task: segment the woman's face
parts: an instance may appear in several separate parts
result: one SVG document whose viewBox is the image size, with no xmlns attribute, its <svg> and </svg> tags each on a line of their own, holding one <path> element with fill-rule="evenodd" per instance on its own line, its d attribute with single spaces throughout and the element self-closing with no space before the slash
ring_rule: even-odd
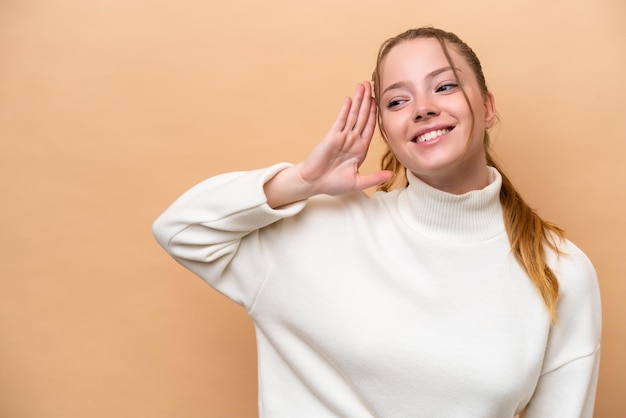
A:
<svg viewBox="0 0 626 418">
<path fill-rule="evenodd" d="M 430 38 L 420 38 L 402 42 L 391 49 L 383 60 L 380 71 L 380 107 L 382 126 L 388 140 L 388 145 L 398 160 L 418 177 L 432 186 L 453 193 L 461 193 L 485 187 L 488 183 L 488 174 L 484 146 L 484 131 L 495 123 L 495 109 L 492 94 L 484 95 L 480 89 L 475 75 L 468 62 L 450 45 L 448 49 L 459 78 L 457 82 L 439 42 Z M 474 118 L 460 87 L 462 86 L 469 99 L 474 113 Z"/>
</svg>

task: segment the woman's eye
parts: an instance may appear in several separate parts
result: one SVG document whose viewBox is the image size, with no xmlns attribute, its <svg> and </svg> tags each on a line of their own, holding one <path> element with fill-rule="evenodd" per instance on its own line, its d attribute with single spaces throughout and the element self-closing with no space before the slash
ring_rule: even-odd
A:
<svg viewBox="0 0 626 418">
<path fill-rule="evenodd" d="M 436 92 L 445 92 L 453 90 L 457 88 L 458 86 L 458 84 L 452 83 L 447 83 L 449 84 L 445 84 L 437 88 Z"/>
<path fill-rule="evenodd" d="M 395 100 L 391 100 L 387 105 L 387 108 L 390 109 L 398 106 L 404 103 L 404 100 L 396 99 Z"/>
</svg>

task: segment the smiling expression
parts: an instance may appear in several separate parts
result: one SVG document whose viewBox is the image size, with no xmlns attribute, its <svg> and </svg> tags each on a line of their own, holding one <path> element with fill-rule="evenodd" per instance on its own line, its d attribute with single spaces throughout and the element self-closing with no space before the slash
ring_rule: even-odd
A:
<svg viewBox="0 0 626 418">
<path fill-rule="evenodd" d="M 472 68 L 453 46 L 448 45 L 448 51 L 457 74 L 457 78 L 438 40 L 431 38 L 418 38 L 401 42 L 390 50 L 384 59 L 380 71 L 380 96 L 379 101 L 381 128 L 384 132 L 390 149 L 401 163 L 415 175 L 434 187 L 454 193 L 459 193 L 482 188 L 488 184 L 488 173 L 484 145 L 484 132 L 496 122 L 493 95 L 482 93 Z"/>
</svg>

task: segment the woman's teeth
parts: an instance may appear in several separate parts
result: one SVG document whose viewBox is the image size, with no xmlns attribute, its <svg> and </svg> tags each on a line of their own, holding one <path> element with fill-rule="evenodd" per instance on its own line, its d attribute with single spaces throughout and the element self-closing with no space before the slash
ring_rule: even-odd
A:
<svg viewBox="0 0 626 418">
<path fill-rule="evenodd" d="M 425 142 L 433 139 L 443 135 L 449 132 L 451 130 L 449 129 L 441 129 L 439 130 L 431 131 L 419 136 L 416 138 L 416 142 Z"/>
</svg>

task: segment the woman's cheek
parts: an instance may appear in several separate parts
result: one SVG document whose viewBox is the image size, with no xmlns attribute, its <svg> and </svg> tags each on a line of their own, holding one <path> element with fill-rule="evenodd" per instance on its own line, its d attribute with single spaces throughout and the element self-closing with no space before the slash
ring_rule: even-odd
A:
<svg viewBox="0 0 626 418">
<path fill-rule="evenodd" d="M 389 115 L 385 118 L 383 118 L 383 124 L 388 137 L 389 141 L 393 141 L 402 136 L 403 128 L 402 120 L 394 114 L 395 115 Z"/>
</svg>

